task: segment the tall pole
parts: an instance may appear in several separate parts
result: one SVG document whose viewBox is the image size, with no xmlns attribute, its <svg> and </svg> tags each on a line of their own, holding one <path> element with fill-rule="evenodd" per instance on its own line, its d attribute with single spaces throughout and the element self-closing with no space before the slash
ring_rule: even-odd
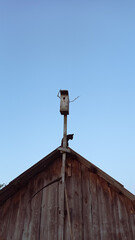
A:
<svg viewBox="0 0 135 240">
<path fill-rule="evenodd" d="M 60 196 L 60 198 L 59 202 L 60 206 L 59 210 L 60 208 L 59 214 L 60 212 L 60 219 L 59 217 L 60 222 L 59 227 L 59 240 L 64 240 L 64 206 L 65 188 L 65 169 L 66 157 L 66 153 L 68 149 L 67 148 L 67 116 L 69 113 L 69 98 L 68 91 L 66 90 L 60 90 L 58 94 L 58 98 L 59 97 L 61 101 L 60 102 L 60 112 L 63 116 L 64 114 L 64 119 L 63 136 L 63 141 L 61 149 L 62 155 L 62 159 L 61 176 L 60 193 L 59 198 Z M 60 97 L 59 95 L 60 92 Z"/>
<path fill-rule="evenodd" d="M 65 168 L 66 158 L 66 154 L 64 151 L 62 154 L 62 165 L 61 174 L 62 180 L 61 185 L 62 183 L 61 190 L 61 197 L 60 195 L 61 199 L 61 240 L 64 240 L 64 199 L 65 193 L 64 195 L 65 189 Z M 66 148 L 67 146 L 67 115 L 64 115 L 64 124 L 63 139 L 63 148 Z"/>
<path fill-rule="evenodd" d="M 64 124 L 63 139 L 63 148 L 66 148 L 67 146 L 67 115 L 64 115 Z M 62 180 L 63 186 L 65 183 L 65 168 L 66 154 L 64 151 L 62 154 Z"/>
</svg>

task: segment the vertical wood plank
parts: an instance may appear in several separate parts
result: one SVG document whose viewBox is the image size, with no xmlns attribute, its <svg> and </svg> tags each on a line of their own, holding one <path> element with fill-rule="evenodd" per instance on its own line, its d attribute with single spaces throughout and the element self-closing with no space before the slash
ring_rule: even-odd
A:
<svg viewBox="0 0 135 240">
<path fill-rule="evenodd" d="M 114 190 L 113 193 L 113 216 L 115 220 L 115 225 L 116 237 L 121 240 L 122 240 L 122 238 L 120 230 L 120 226 L 119 215 L 118 210 L 119 212 L 118 197 L 118 196 L 116 192 Z"/>
<path fill-rule="evenodd" d="M 54 183 L 43 190 L 42 206 L 41 213 L 41 217 L 40 234 L 40 240 L 46 239 L 47 240 L 57 240 L 58 219 L 58 182 L 57 182 L 55 183 Z"/>
<path fill-rule="evenodd" d="M 100 232 L 100 236 L 101 240 L 105 240 L 110 239 L 108 240 L 113 240 L 112 233 L 112 226 L 113 222 L 112 219 L 112 215 L 111 206 L 112 202 L 109 191 L 108 192 L 108 187 L 107 182 L 102 179 L 101 178 L 97 176 L 97 190 L 98 198 L 99 214 Z"/>
<path fill-rule="evenodd" d="M 22 230 L 22 225 L 24 220 L 22 217 L 21 221 L 18 222 L 17 220 L 18 220 L 20 212 L 22 212 L 21 209 L 21 202 L 20 204 L 22 192 L 19 192 L 14 200 L 14 198 L 12 198 L 12 214 L 10 218 L 10 222 L 8 230 L 8 235 L 9 239 L 21 239 L 19 238 L 15 237 L 19 235 L 19 234 Z"/>
<path fill-rule="evenodd" d="M 30 239 L 30 240 L 39 238 L 40 218 L 41 207 L 42 195 L 42 191 L 39 190 L 42 189 L 42 188 L 44 184 L 44 172 L 42 173 L 40 173 L 33 181 L 28 184 L 27 189 L 24 200 L 24 206 L 22 203 L 22 209 L 20 215 L 20 219 L 24 217 L 23 230 L 21 240 Z"/>
<path fill-rule="evenodd" d="M 130 220 L 132 231 L 132 239 L 135 239 L 135 214 L 131 214 L 130 216 Z"/>
<path fill-rule="evenodd" d="M 96 240 L 100 239 L 100 233 L 99 216 L 98 212 L 99 214 L 99 209 L 97 195 L 98 195 L 97 190 L 97 185 L 96 174 L 90 172 L 90 189 L 91 201 L 91 205 L 92 221 L 92 230 L 93 236 L 92 234 L 92 239 L 96 239 Z"/>
<path fill-rule="evenodd" d="M 1 205 L 0 212 L 0 238 L 6 240 L 8 237 L 8 230 L 10 222 L 12 211 L 12 201 L 10 198 L 9 201 L 8 199 L 2 207 Z"/>
<path fill-rule="evenodd" d="M 82 208 L 83 224 L 83 239 L 92 239 L 93 234 L 92 221 L 92 215 L 91 208 L 92 202 L 90 190 L 90 174 L 88 168 L 87 168 L 83 165 L 81 166 L 82 178 Z"/>
<path fill-rule="evenodd" d="M 25 231 L 24 231 L 22 236 L 22 240 L 25 240 L 27 235 L 28 240 L 29 239 L 34 240 L 39 239 L 40 233 L 40 220 L 41 208 L 42 192 L 43 191 L 39 192 L 34 198 L 33 197 L 29 204 L 27 212 L 28 225 L 26 227 L 27 219 L 25 222 L 24 227 Z"/>
<path fill-rule="evenodd" d="M 132 230 L 132 226 L 130 217 L 132 214 L 131 213 L 131 209 L 133 209 L 132 206 L 132 202 L 128 199 L 126 198 L 128 197 L 123 196 L 124 205 L 126 214 L 125 213 L 128 227 L 129 234 L 128 232 L 129 238 L 130 239 L 134 239 Z"/>
<path fill-rule="evenodd" d="M 110 240 L 116 240 L 117 236 L 116 235 L 116 229 L 114 216 L 113 211 L 113 204 L 112 189 L 108 185 L 108 183 L 106 187 L 108 188 L 108 196 L 106 196 L 106 202 L 107 200 L 106 204 L 107 208 L 106 210 L 108 215 L 108 217 L 110 224 Z M 108 213 L 109 211 L 109 215 Z"/>
<path fill-rule="evenodd" d="M 71 159 L 72 169 L 72 176 L 70 177 L 66 177 L 67 195 L 69 204 L 70 215 L 71 219 L 71 223 L 72 229 L 73 239 L 81 240 L 83 239 L 82 230 L 82 201 L 81 182 L 81 167 L 79 162 L 74 159 Z M 65 234 L 64 238 L 65 240 L 70 239 L 69 236 L 69 232 L 68 219 L 66 216 L 65 221 Z"/>
<path fill-rule="evenodd" d="M 121 239 L 123 239 L 128 240 L 130 237 L 130 235 L 128 223 L 128 217 L 127 212 L 125 208 L 125 205 L 123 200 L 124 200 L 123 196 L 120 196 L 119 194 L 118 201 L 118 207 L 119 223 L 120 223 L 119 226 L 120 227 Z"/>
<path fill-rule="evenodd" d="M 125 198 L 126 205 L 128 209 L 128 218 L 129 226 L 131 234 L 131 239 L 135 239 L 135 210 L 133 202 L 127 198 Z"/>
</svg>

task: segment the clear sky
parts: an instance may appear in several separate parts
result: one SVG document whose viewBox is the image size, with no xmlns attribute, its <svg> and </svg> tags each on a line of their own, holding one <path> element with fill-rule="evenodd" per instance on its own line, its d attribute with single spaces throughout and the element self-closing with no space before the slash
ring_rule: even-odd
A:
<svg viewBox="0 0 135 240">
<path fill-rule="evenodd" d="M 63 116 L 59 114 L 60 105 L 60 101 L 57 95 L 59 89 L 69 89 L 70 101 L 79 95 L 80 97 L 74 102 L 70 104 L 70 114 L 68 118 L 68 133 L 74 133 L 74 139 L 70 143 L 70 147 L 120 182 L 129 190 L 135 194 L 135 1 L 127 0 L 82 0 L 68 0 L 63 1 L 51 0 L 21 0 L 1 0 L 0 3 L 0 183 L 8 183 L 52 151 L 60 145 L 63 132 Z"/>
</svg>

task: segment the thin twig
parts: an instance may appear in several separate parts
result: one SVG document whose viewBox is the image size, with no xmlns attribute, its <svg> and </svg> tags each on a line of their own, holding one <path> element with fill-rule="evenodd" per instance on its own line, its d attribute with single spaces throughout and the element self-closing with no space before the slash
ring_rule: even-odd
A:
<svg viewBox="0 0 135 240">
<path fill-rule="evenodd" d="M 77 97 L 71 101 L 68 102 L 73 102 L 79 98 L 81 96 L 79 96 Z"/>
<path fill-rule="evenodd" d="M 60 89 L 57 95 L 58 98 L 60 98 L 60 94 L 59 96 L 60 93 Z"/>
</svg>

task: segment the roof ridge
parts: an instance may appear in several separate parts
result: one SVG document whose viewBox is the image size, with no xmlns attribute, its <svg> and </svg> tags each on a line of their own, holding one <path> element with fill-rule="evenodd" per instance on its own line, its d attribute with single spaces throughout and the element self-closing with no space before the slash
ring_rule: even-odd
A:
<svg viewBox="0 0 135 240">
<path fill-rule="evenodd" d="M 10 197 L 17 191 L 22 187 L 32 178 L 37 174 L 43 170 L 58 157 L 62 156 L 61 155 L 61 153 L 58 147 L 50 153 L 40 160 L 35 164 L 17 177 L 13 180 L 6 186 L 0 190 L 0 205 L 3 204 L 4 201 Z M 70 151 L 71 152 L 66 154 L 69 155 L 71 155 L 75 157 L 79 162 L 87 167 L 92 172 L 98 175 L 105 180 L 113 187 L 114 187 L 117 192 L 121 193 L 130 199 L 130 200 L 135 201 L 135 195 L 133 194 L 125 188 L 124 187 L 123 185 L 106 173 L 89 161 L 76 152 L 71 148 L 67 147 Z"/>
</svg>

